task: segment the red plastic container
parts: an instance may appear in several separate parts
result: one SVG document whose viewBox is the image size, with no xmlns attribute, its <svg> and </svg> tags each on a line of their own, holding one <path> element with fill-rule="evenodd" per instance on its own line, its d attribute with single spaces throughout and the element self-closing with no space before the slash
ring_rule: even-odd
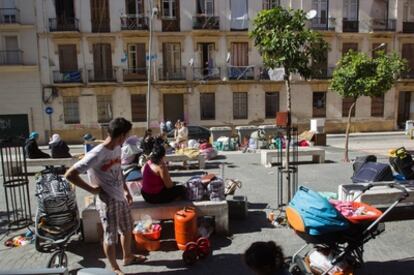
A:
<svg viewBox="0 0 414 275">
<path fill-rule="evenodd" d="M 160 240 L 152 240 L 144 236 L 144 234 L 140 233 L 133 233 L 134 237 L 137 247 L 138 250 L 142 250 L 142 248 L 143 248 L 148 251 L 155 251 L 159 250 L 160 246 Z"/>
<path fill-rule="evenodd" d="M 350 216 L 346 217 L 349 221 L 355 224 L 357 223 L 370 222 L 375 220 L 382 215 L 382 212 L 374 207 L 371 206 L 367 204 L 360 202 L 352 202 L 352 208 L 356 210 L 357 209 L 361 207 L 365 208 L 364 212 L 365 214 L 354 216 Z"/>
<path fill-rule="evenodd" d="M 174 216 L 175 237 L 177 245 L 180 250 L 185 250 L 186 243 L 193 242 L 197 239 L 198 232 L 197 227 L 197 216 L 196 212 L 194 208 L 185 208 L 177 212 Z"/>
</svg>

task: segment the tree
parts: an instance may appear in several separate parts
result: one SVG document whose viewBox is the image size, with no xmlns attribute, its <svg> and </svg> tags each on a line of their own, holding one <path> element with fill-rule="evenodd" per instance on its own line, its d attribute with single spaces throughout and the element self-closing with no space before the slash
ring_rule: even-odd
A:
<svg viewBox="0 0 414 275">
<path fill-rule="evenodd" d="M 259 12 L 253 23 L 253 29 L 250 34 L 253 39 L 256 46 L 263 59 L 263 63 L 268 69 L 283 68 L 285 72 L 284 79 L 287 91 L 287 110 L 288 114 L 287 131 L 287 139 L 285 169 L 289 169 L 289 154 L 291 137 L 290 133 L 291 125 L 291 74 L 298 74 L 306 79 L 310 77 L 313 70 L 312 65 L 321 62 L 325 56 L 328 46 L 319 33 L 312 31 L 306 27 L 308 20 L 304 11 L 300 10 L 285 9 L 282 7 L 277 7 Z M 284 188 L 284 190 L 290 190 L 290 188 Z"/>
<path fill-rule="evenodd" d="M 387 56 L 383 51 L 379 51 L 376 58 L 370 58 L 366 53 L 356 52 L 351 51 L 341 58 L 334 70 L 330 88 L 341 96 L 353 98 L 353 102 L 348 112 L 348 117 L 346 131 L 345 148 L 344 161 L 349 161 L 348 152 L 349 135 L 351 124 L 351 115 L 356 103 L 357 99 L 362 96 L 380 96 L 384 94 L 391 88 L 402 72 L 406 71 L 406 61 L 402 59 L 395 53 Z"/>
</svg>

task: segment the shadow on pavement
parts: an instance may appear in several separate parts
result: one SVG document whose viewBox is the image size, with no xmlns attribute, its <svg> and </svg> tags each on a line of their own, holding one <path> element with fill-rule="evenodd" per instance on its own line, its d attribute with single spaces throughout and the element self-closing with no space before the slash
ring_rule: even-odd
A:
<svg viewBox="0 0 414 275">
<path fill-rule="evenodd" d="M 413 274 L 414 266 L 414 258 L 406 258 L 406 259 L 384 262 L 366 262 L 361 268 L 356 270 L 356 275 L 396 275 L 394 274 L 403 275 L 409 275 Z"/>
<path fill-rule="evenodd" d="M 82 241 L 76 240 L 78 241 L 72 241 L 68 243 L 66 250 L 82 257 L 82 260 L 77 263 L 85 268 L 90 267 L 105 268 L 105 263 L 101 259 L 105 258 L 105 257 L 101 243 L 85 243 Z M 117 255 L 122 255 L 120 252 L 120 248 L 118 248 Z"/>
</svg>

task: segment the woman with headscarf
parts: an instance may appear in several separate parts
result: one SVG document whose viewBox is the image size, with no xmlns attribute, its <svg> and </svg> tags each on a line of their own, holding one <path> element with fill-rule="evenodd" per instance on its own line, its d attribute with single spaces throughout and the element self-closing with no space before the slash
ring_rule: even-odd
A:
<svg viewBox="0 0 414 275">
<path fill-rule="evenodd" d="M 50 155 L 41 151 L 38 147 L 37 140 L 39 136 L 40 135 L 36 132 L 32 132 L 29 137 L 26 141 L 25 146 L 25 153 L 27 158 L 32 159 L 46 158 L 50 158 Z"/>
<path fill-rule="evenodd" d="M 49 143 L 49 147 L 51 150 L 52 159 L 53 158 L 70 158 L 72 157 L 68 150 L 70 150 L 66 143 L 62 140 L 61 139 L 59 134 L 53 134 L 53 135 Z"/>
</svg>

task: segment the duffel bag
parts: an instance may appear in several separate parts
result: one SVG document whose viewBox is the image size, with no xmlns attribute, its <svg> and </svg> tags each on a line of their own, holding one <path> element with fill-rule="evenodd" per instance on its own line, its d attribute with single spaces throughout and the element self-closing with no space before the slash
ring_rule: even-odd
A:
<svg viewBox="0 0 414 275">
<path fill-rule="evenodd" d="M 412 168 L 414 164 L 412 157 L 406 150 L 404 146 L 393 151 L 390 156 L 389 161 L 394 170 L 408 180 L 414 179 L 414 172 Z"/>
<path fill-rule="evenodd" d="M 388 164 L 373 162 L 367 162 L 360 167 L 360 168 L 351 179 L 352 179 L 353 183 L 374 182 L 388 181 L 392 181 L 393 180 L 393 176 L 391 168 Z"/>
</svg>

